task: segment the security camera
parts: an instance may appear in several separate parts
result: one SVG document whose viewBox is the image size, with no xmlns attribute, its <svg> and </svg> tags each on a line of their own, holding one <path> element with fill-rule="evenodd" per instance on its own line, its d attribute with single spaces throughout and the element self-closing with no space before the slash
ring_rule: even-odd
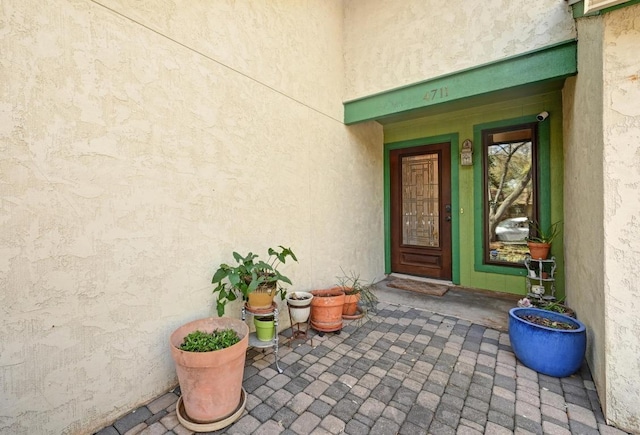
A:
<svg viewBox="0 0 640 435">
<path fill-rule="evenodd" d="M 539 113 L 536 117 L 539 122 L 543 121 L 548 118 L 549 114 L 547 111 L 542 111 L 544 112 Z"/>
</svg>

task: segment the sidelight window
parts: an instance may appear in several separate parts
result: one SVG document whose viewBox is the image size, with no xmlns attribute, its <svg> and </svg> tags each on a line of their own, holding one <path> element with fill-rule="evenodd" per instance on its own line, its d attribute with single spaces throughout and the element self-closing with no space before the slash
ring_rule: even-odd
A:
<svg viewBox="0 0 640 435">
<path fill-rule="evenodd" d="M 528 251 L 526 240 L 529 234 L 529 220 L 538 220 L 538 172 L 537 163 L 538 159 L 537 122 L 519 125 L 482 130 L 483 211 L 483 263 L 504 266 L 521 266 Z"/>
</svg>

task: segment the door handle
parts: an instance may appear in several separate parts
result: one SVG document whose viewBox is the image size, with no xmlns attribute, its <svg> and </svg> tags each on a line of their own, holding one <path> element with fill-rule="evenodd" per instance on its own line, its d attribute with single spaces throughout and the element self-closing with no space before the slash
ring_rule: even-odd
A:
<svg viewBox="0 0 640 435">
<path fill-rule="evenodd" d="M 445 219 L 447 222 L 451 222 L 452 221 L 452 217 L 449 215 L 448 214 L 445 218 Z"/>
</svg>

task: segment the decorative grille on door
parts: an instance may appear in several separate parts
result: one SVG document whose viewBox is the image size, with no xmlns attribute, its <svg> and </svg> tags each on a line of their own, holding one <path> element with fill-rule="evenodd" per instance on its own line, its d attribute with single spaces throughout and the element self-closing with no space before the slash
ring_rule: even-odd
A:
<svg viewBox="0 0 640 435">
<path fill-rule="evenodd" d="M 402 244 L 431 247 L 439 247 L 440 242 L 439 193 L 438 154 L 433 154 L 402 157 L 402 188 L 403 238 Z"/>
</svg>

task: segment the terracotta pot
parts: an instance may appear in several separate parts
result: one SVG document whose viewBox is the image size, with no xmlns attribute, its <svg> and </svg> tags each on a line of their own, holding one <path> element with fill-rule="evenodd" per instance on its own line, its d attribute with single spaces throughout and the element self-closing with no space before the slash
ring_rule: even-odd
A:
<svg viewBox="0 0 640 435">
<path fill-rule="evenodd" d="M 273 294 L 266 292 L 260 292 L 254 291 L 248 295 L 248 301 L 247 305 L 250 310 L 261 310 L 270 308 L 273 302 Z"/>
<path fill-rule="evenodd" d="M 224 419 L 230 415 L 237 409 L 241 399 L 243 377 L 246 352 L 248 345 L 249 329 L 245 323 L 239 319 L 225 318 L 205 318 L 185 324 L 172 333 L 170 340 L 171 353 L 175 363 L 183 401 L 186 413 L 191 420 L 198 423 L 208 423 Z M 188 334 L 197 330 L 210 333 L 217 329 L 229 329 L 235 330 L 242 341 L 225 349 L 209 352 L 189 352 L 178 349 Z"/>
<path fill-rule="evenodd" d="M 537 260 L 542 259 L 547 259 L 550 250 L 551 244 L 547 243 L 527 242 L 528 247 L 532 258 Z"/>
<path fill-rule="evenodd" d="M 331 289 L 310 291 L 314 297 L 312 298 L 311 305 L 310 322 L 312 327 L 318 331 L 323 332 L 330 332 L 342 330 L 342 313 L 345 297 L 344 291 L 339 286 Z"/>
<path fill-rule="evenodd" d="M 345 294 L 345 301 L 343 306 L 342 315 L 346 315 L 351 316 L 355 315 L 357 313 L 358 305 L 361 296 L 360 292 L 355 294 Z"/>
</svg>

